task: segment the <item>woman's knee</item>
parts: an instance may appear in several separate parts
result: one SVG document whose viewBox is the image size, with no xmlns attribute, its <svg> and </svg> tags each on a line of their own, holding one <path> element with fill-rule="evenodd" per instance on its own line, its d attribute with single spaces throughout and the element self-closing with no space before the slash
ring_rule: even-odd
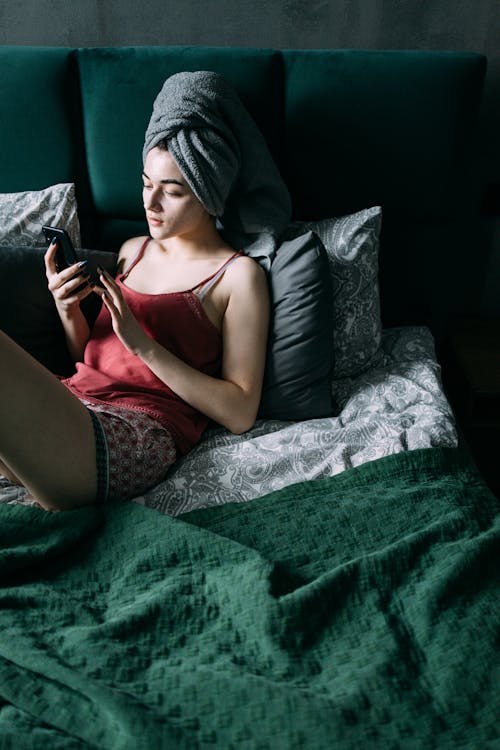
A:
<svg viewBox="0 0 500 750">
<path fill-rule="evenodd" d="M 20 486 L 22 486 L 22 482 L 18 478 L 0 458 L 0 474 L 13 484 Z"/>
</svg>

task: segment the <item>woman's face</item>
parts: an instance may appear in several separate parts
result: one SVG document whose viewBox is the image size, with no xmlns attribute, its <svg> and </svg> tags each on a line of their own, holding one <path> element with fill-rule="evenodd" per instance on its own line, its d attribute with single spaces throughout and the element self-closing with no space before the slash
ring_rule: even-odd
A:
<svg viewBox="0 0 500 750">
<path fill-rule="evenodd" d="M 211 221 L 209 214 L 193 193 L 169 152 L 156 147 L 149 151 L 146 157 L 143 174 L 143 201 L 151 237 L 157 240 L 167 239 L 176 236 L 194 240 L 200 233 L 204 233 Z"/>
</svg>

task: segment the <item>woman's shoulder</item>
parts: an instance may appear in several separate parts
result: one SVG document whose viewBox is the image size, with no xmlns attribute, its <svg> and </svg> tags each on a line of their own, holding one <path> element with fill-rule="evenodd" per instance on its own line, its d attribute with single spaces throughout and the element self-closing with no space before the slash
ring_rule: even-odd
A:
<svg viewBox="0 0 500 750">
<path fill-rule="evenodd" d="M 254 259 L 246 255 L 242 252 L 239 252 L 235 257 L 236 262 L 232 264 L 234 271 L 240 275 L 249 278 L 265 278 L 266 272 L 259 263 Z"/>
<path fill-rule="evenodd" d="M 231 286 L 231 290 L 237 293 L 258 288 L 264 288 L 267 284 L 266 272 L 257 261 L 243 253 L 240 253 L 234 257 L 234 262 L 230 263 L 225 274 L 226 282 Z"/>
<path fill-rule="evenodd" d="M 120 273 L 131 263 L 145 242 L 151 238 L 144 236 L 140 236 L 138 237 L 134 237 L 127 240 L 122 244 L 118 254 L 118 269 Z"/>
</svg>

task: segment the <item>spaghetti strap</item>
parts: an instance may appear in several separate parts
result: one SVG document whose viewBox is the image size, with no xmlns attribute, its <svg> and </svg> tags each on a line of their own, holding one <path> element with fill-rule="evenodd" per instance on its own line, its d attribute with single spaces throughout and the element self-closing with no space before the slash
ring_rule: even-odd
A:
<svg viewBox="0 0 500 750">
<path fill-rule="evenodd" d="M 197 293 L 197 297 L 202 300 L 223 273 L 232 262 L 242 255 L 239 251 L 237 251 L 225 261 L 221 267 L 208 277 L 199 282 L 187 291 L 194 293 L 196 289 L 202 287 L 201 291 Z"/>
<path fill-rule="evenodd" d="M 152 237 L 147 237 L 139 249 L 131 263 L 124 273 L 120 277 L 121 282 L 126 279 L 131 271 L 137 264 L 141 259 L 144 253 L 145 249 L 147 245 L 150 241 Z"/>
<path fill-rule="evenodd" d="M 211 287 L 215 284 L 218 279 L 224 272 L 230 263 L 237 259 L 237 257 L 243 254 L 237 251 L 225 261 L 221 267 L 208 277 L 199 282 L 185 292 L 194 293 L 199 287 L 204 287 L 197 295 L 200 300 L 206 295 Z M 124 281 L 143 256 L 146 247 L 152 238 L 148 237 L 143 243 L 136 254 L 128 268 L 119 277 L 120 281 Z"/>
</svg>

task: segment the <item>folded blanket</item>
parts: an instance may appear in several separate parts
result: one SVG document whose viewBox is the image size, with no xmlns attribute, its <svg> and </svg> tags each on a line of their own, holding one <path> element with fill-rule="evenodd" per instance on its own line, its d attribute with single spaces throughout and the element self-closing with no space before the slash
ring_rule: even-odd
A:
<svg viewBox="0 0 500 750">
<path fill-rule="evenodd" d="M 168 149 L 194 193 L 211 215 L 217 217 L 219 230 L 227 243 L 257 259 L 268 269 L 275 253 L 279 236 L 290 220 L 291 203 L 288 191 L 270 154 L 263 136 L 235 92 L 219 74 L 206 71 L 176 73 L 167 79 L 156 99 L 145 137 L 143 157 L 162 140 L 168 141 Z"/>
</svg>

